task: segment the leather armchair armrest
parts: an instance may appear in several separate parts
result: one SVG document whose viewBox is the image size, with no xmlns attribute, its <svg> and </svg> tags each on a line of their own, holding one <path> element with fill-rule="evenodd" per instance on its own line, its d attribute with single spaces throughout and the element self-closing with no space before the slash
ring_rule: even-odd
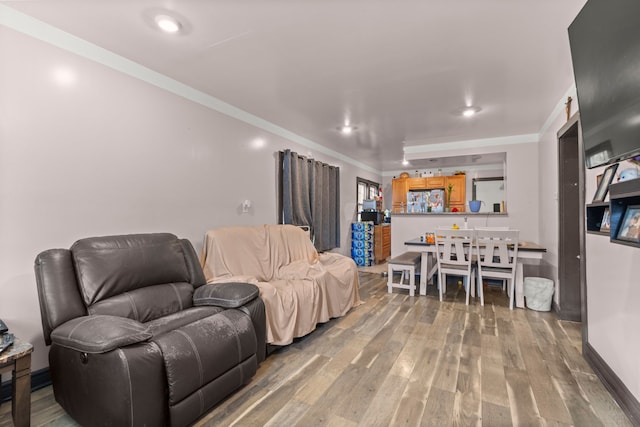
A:
<svg viewBox="0 0 640 427">
<path fill-rule="evenodd" d="M 259 288 L 253 284 L 245 283 L 220 283 L 203 285 L 195 290 L 193 297 L 193 302 L 195 306 L 210 305 L 226 308 L 238 308 L 250 302 L 259 296 Z"/>
<path fill-rule="evenodd" d="M 54 329 L 51 334 L 52 342 L 60 346 L 87 353 L 105 353 L 115 349 L 148 340 L 153 336 L 142 323 L 128 318 L 105 315 L 92 315 L 79 317 L 66 322 Z"/>
</svg>

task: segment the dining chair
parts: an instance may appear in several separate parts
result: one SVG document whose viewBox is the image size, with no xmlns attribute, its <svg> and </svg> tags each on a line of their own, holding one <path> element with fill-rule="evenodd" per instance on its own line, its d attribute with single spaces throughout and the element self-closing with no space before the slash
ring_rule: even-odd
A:
<svg viewBox="0 0 640 427">
<path fill-rule="evenodd" d="M 490 227 L 475 227 L 476 230 L 508 230 L 511 228 L 507 226 L 492 226 Z M 507 279 L 500 279 L 502 284 L 502 290 L 507 293 L 506 283 L 507 285 Z"/>
<path fill-rule="evenodd" d="M 509 307 L 513 310 L 514 302 L 515 279 L 519 238 L 519 230 L 513 230 L 494 229 L 484 228 L 479 228 L 475 230 L 476 252 L 478 275 L 478 288 L 482 289 L 484 278 L 491 278 L 507 280 L 509 298 Z M 481 302 L 483 305 L 483 296 L 481 296 Z"/>
<path fill-rule="evenodd" d="M 446 275 L 452 275 L 461 276 L 465 279 L 466 299 L 466 304 L 469 304 L 470 291 L 473 289 L 475 273 L 473 266 L 473 248 L 472 244 L 474 235 L 474 229 L 463 229 L 455 230 L 448 228 L 437 228 L 435 234 L 435 239 L 438 274 L 439 301 L 443 301 L 443 293 L 446 293 Z"/>
</svg>

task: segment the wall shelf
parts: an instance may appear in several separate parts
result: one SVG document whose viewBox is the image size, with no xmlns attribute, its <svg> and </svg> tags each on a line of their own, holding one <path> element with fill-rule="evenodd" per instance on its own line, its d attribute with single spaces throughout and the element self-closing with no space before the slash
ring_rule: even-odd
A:
<svg viewBox="0 0 640 427">
<path fill-rule="evenodd" d="M 609 188 L 610 202 L 609 200 L 611 220 L 610 238 L 612 243 L 621 244 L 634 247 L 640 247 L 640 243 L 617 239 L 618 233 L 621 227 L 624 216 L 628 206 L 640 205 L 640 178 L 636 179 L 630 180 L 610 184 Z"/>
<path fill-rule="evenodd" d="M 609 202 L 599 202 L 586 205 L 586 230 L 588 234 L 606 235 L 610 237 L 610 242 L 635 247 L 640 247 L 640 243 L 617 239 L 618 233 L 622 224 L 623 219 L 628 206 L 640 205 L 640 178 L 637 179 L 613 183 L 609 186 Z M 600 231 L 604 215 L 607 210 L 609 210 L 610 218 L 610 232 Z"/>
<path fill-rule="evenodd" d="M 586 207 L 586 224 L 587 232 L 593 233 L 594 232 L 601 233 L 600 231 L 605 211 L 610 208 L 609 202 L 598 202 L 596 203 L 588 204 Z M 602 232 L 602 234 L 610 235 L 606 232 Z"/>
</svg>

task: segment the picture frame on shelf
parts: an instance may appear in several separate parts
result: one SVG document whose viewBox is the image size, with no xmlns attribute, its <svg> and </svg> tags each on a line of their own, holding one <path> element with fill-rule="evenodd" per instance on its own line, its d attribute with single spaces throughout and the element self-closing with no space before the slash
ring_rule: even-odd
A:
<svg viewBox="0 0 640 427">
<path fill-rule="evenodd" d="M 604 202 L 610 185 L 617 170 L 618 165 L 617 163 L 607 167 L 603 173 L 599 183 L 595 194 L 593 199 L 593 203 Z"/>
<path fill-rule="evenodd" d="M 626 209 L 623 219 L 616 237 L 617 240 L 627 241 L 629 242 L 640 243 L 640 205 L 629 205 Z"/>
<path fill-rule="evenodd" d="M 610 226 L 611 228 L 610 219 L 610 211 L 608 207 L 604 209 L 604 212 L 603 217 L 601 223 L 600 231 L 603 232 L 610 232 Z"/>
</svg>

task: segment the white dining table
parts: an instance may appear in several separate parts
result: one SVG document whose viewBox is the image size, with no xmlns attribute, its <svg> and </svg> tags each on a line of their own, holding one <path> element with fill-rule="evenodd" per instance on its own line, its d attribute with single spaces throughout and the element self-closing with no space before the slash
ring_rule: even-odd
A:
<svg viewBox="0 0 640 427">
<path fill-rule="evenodd" d="M 524 293 L 523 261 L 527 259 L 542 259 L 547 249 L 537 243 L 525 241 L 520 241 L 518 247 L 518 259 L 516 265 L 515 294 L 515 303 L 516 307 L 525 308 Z M 437 270 L 437 264 L 434 259 L 433 264 L 429 269 L 430 255 L 436 253 L 436 247 L 434 243 L 427 243 L 425 239 L 419 237 L 414 239 L 404 242 L 405 248 L 409 251 L 416 251 L 422 253 L 421 261 L 420 282 L 420 295 L 426 295 L 427 278 L 433 277 Z"/>
</svg>

